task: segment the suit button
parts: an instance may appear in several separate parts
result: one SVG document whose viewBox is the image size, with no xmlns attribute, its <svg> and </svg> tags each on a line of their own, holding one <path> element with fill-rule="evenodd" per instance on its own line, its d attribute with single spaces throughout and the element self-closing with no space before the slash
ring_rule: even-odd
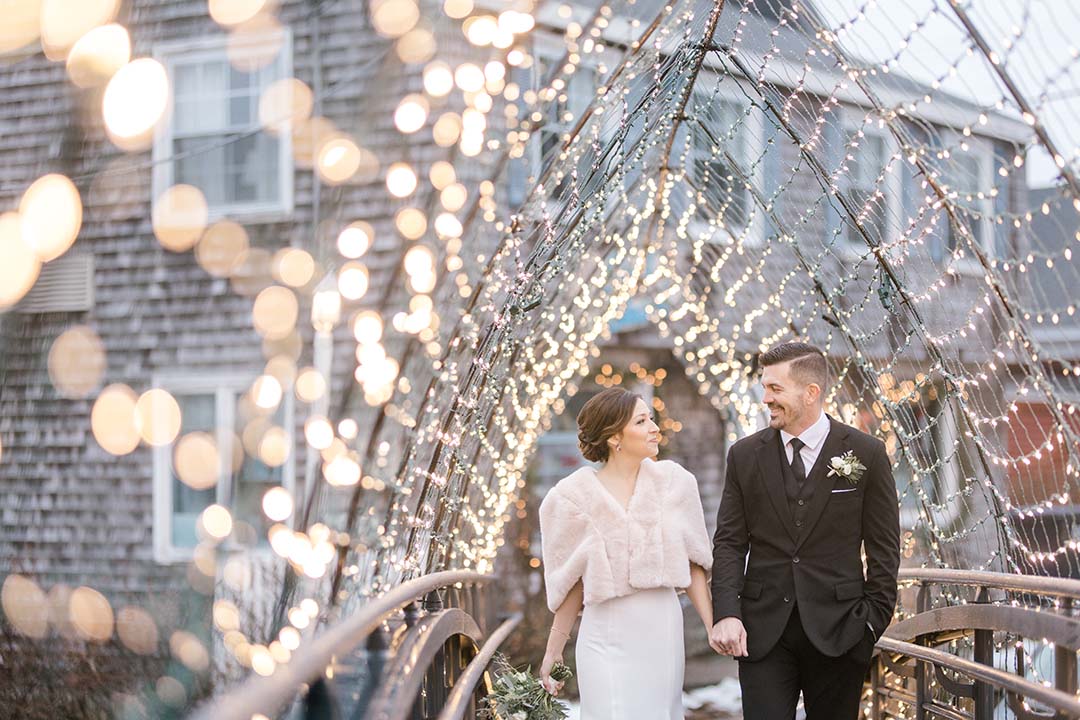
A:
<svg viewBox="0 0 1080 720">
<path fill-rule="evenodd" d="M 796 556 L 797 557 L 793 557 L 792 562 L 796 564 L 800 563 L 799 562 L 799 558 Z"/>
<path fill-rule="evenodd" d="M 798 505 L 801 506 L 805 505 L 805 501 L 801 499 L 799 500 L 798 501 Z"/>
<path fill-rule="evenodd" d="M 802 527 L 803 525 L 803 521 L 799 520 L 795 522 L 796 527 Z"/>
<path fill-rule="evenodd" d="M 789 603 L 790 602 L 790 598 L 788 596 L 784 596 L 783 600 L 785 603 Z"/>
</svg>

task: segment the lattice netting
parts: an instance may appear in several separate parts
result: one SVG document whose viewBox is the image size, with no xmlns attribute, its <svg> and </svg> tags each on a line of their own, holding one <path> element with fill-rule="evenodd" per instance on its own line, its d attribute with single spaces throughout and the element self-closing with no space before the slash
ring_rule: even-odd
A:
<svg viewBox="0 0 1080 720">
<path fill-rule="evenodd" d="M 566 38 L 567 52 L 510 113 L 509 142 L 462 240 L 486 261 L 472 298 L 462 301 L 454 286 L 440 290 L 448 346 L 409 428 L 385 431 L 404 442 L 396 487 L 377 528 L 381 548 L 351 569 L 365 594 L 422 570 L 490 567 L 538 437 L 584 377 L 608 324 L 632 303 L 642 304 L 703 394 L 729 419 L 729 442 L 758 426 L 760 408 L 754 354 L 780 341 L 803 337 L 827 350 L 835 382 L 828 398 L 829 412 L 884 439 L 895 465 L 907 563 L 1080 576 L 1080 557 L 1070 532 L 1078 490 L 1080 338 L 1074 317 L 1078 267 L 1071 252 L 1076 230 L 1075 130 L 1069 122 L 1075 63 L 1054 17 L 1077 12 L 1056 3 L 1028 3 L 1011 10 L 926 2 L 924 9 L 849 3 L 850 7 L 750 0 L 740 3 L 604 6 Z M 558 142 L 519 208 L 509 186 L 537 143 L 537 136 Z M 1059 188 L 1028 198 L 1025 159 L 1056 158 Z M 414 378 L 431 371 L 431 359 L 417 353 L 401 372 Z M 900 70 L 916 66 L 932 79 L 916 82 Z M 449 309 L 464 303 L 460 322 Z"/>
</svg>

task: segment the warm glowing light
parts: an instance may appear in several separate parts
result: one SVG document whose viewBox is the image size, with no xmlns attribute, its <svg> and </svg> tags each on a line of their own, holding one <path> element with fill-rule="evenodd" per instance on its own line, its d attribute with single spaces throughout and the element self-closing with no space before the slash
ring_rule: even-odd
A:
<svg viewBox="0 0 1080 720">
<path fill-rule="evenodd" d="M 121 384 L 113 384 L 102 390 L 94 404 L 91 413 L 91 426 L 95 439 L 102 448 L 113 455 L 124 455 L 134 450 L 139 444 L 139 433 L 135 424 L 135 411 L 137 396 L 131 388 Z"/>
<path fill-rule="evenodd" d="M 461 209 L 465 204 L 467 200 L 468 194 L 465 186 L 459 183 L 453 183 L 443 188 L 440 194 L 440 199 L 443 206 L 448 212 L 455 212 Z"/>
<path fill-rule="evenodd" d="M 294 292 L 285 287 L 277 286 L 271 286 L 261 291 L 256 298 L 253 307 L 253 322 L 256 330 L 261 335 L 270 339 L 280 339 L 289 335 L 295 329 L 299 313 L 299 304 Z"/>
<path fill-rule="evenodd" d="M 134 420 L 136 429 L 143 440 L 150 445 L 158 446 L 172 443 L 178 435 L 181 425 L 181 412 L 178 404 L 170 393 L 160 388 L 153 388 L 140 396 L 135 406 Z"/>
<path fill-rule="evenodd" d="M 266 7 L 268 0 L 209 0 L 208 4 L 209 14 L 211 18 L 221 25 L 231 26 L 240 24 L 252 19 Z"/>
<path fill-rule="evenodd" d="M 409 249 L 404 256 L 404 268 L 408 274 L 413 275 L 428 273 L 432 271 L 434 267 L 434 257 L 431 251 L 426 247 L 418 245 Z"/>
<path fill-rule="evenodd" d="M 16 574 L 8 574 L 0 588 L 0 607 L 3 611 L 5 619 L 17 632 L 32 638 L 43 638 L 47 632 L 49 619 L 49 607 L 44 593 L 33 580 Z"/>
<path fill-rule="evenodd" d="M 403 198 L 412 194 L 416 189 L 418 182 L 416 174 L 412 167 L 408 164 L 399 162 L 391 165 L 387 172 L 386 183 L 388 189 L 392 195 L 399 198 Z"/>
<path fill-rule="evenodd" d="M 282 387 L 279 381 L 271 375 L 262 375 L 254 381 L 251 390 L 251 395 L 253 400 L 258 407 L 265 409 L 273 409 L 277 407 L 281 401 L 283 393 Z"/>
<path fill-rule="evenodd" d="M 365 344 L 373 344 L 380 341 L 384 331 L 384 325 L 381 317 L 379 313 L 375 311 L 362 311 L 355 316 L 352 327 L 354 336 L 358 343 Z"/>
<path fill-rule="evenodd" d="M 370 249 L 374 236 L 374 229 L 369 223 L 358 221 L 350 224 L 338 235 L 337 246 L 339 251 L 345 258 L 356 259 L 362 256 Z"/>
<path fill-rule="evenodd" d="M 468 17 L 472 12 L 474 8 L 474 0 L 444 0 L 443 9 L 445 14 L 452 19 L 462 19 Z"/>
<path fill-rule="evenodd" d="M 273 260 L 273 272 L 275 277 L 290 287 L 301 288 L 305 286 L 313 279 L 316 268 L 314 258 L 305 250 L 297 248 L 284 248 L 276 253 Z"/>
<path fill-rule="evenodd" d="M 423 237 L 427 229 L 427 219 L 423 211 L 418 208 L 412 207 L 407 207 L 400 210 L 395 217 L 395 225 L 399 233 L 408 240 L 416 240 Z"/>
<path fill-rule="evenodd" d="M 141 655 L 149 655 L 156 652 L 159 638 L 157 625 L 151 615 L 145 610 L 132 606 L 126 606 L 119 610 L 116 617 L 116 632 L 121 643 L 131 651 Z"/>
<path fill-rule="evenodd" d="M 414 133 L 424 127 L 430 107 L 427 101 L 422 95 L 411 94 L 404 97 L 396 108 L 394 118 L 396 127 L 403 133 Z"/>
<path fill-rule="evenodd" d="M 181 437 L 175 445 L 173 456 L 173 465 L 179 479 L 186 485 L 197 490 L 207 489 L 216 485 L 221 471 L 220 458 L 215 439 L 210 434 L 203 432 L 192 432 Z"/>
<path fill-rule="evenodd" d="M 13 0 L 3 4 L 3 22 L 0 26 L 0 54 L 5 54 L 22 48 L 37 40 L 39 36 L 42 0 Z"/>
<path fill-rule="evenodd" d="M 69 76 L 74 84 L 83 88 L 93 87 L 106 83 L 116 72 L 130 61 L 131 53 L 131 42 L 129 34 L 123 26 L 116 24 L 108 24 L 93 29 L 78 40 L 67 56 L 67 68 Z"/>
<path fill-rule="evenodd" d="M 65 331 L 54 341 L 49 353 L 47 362 L 50 379 L 60 395 L 69 398 L 83 398 L 97 388 L 105 373 L 106 361 L 104 346 L 97 334 L 87 326 L 77 325 Z"/>
<path fill-rule="evenodd" d="M 483 72 L 479 67 L 471 63 L 464 63 L 455 70 L 454 79 L 457 86 L 462 90 L 466 92 L 478 92 L 483 88 L 485 80 Z"/>
<path fill-rule="evenodd" d="M 336 458 L 325 466 L 324 473 L 328 483 L 334 486 L 351 486 L 356 484 L 360 481 L 361 470 L 359 464 L 354 460 L 346 455 L 343 455 Z"/>
<path fill-rule="evenodd" d="M 83 210 L 81 199 L 74 183 L 65 176 L 57 174 L 48 174 L 34 182 L 25 192 L 19 204 L 19 214 L 22 239 L 43 263 L 53 260 L 67 251 L 75 241 L 82 224 Z"/>
<path fill-rule="evenodd" d="M 274 426 L 267 430 L 259 444 L 258 457 L 263 463 L 270 467 L 280 467 L 287 461 L 291 454 L 291 440 L 286 430 L 279 426 Z"/>
<path fill-rule="evenodd" d="M 319 416 L 313 416 L 308 419 L 305 424 L 305 437 L 309 445 L 314 448 L 320 450 L 328 448 L 334 440 L 334 432 L 330 423 L 325 417 Z"/>
<path fill-rule="evenodd" d="M 64 60 L 68 50 L 82 37 L 96 27 L 111 22 L 115 17 L 121 0 L 81 0 L 74 2 L 67 0 L 44 0 L 41 4 L 41 40 L 46 56 L 53 60 Z"/>
<path fill-rule="evenodd" d="M 329 184 L 335 185 L 350 181 L 360 168 L 362 159 L 360 148 L 350 138 L 338 137 L 327 142 L 320 147 L 317 156 L 316 167 L 321 178 Z"/>
<path fill-rule="evenodd" d="M 498 30 L 498 26 L 495 17 L 488 15 L 481 15 L 468 18 L 463 24 L 462 28 L 470 43 L 483 47 L 491 44 Z"/>
<path fill-rule="evenodd" d="M 454 81 L 453 73 L 448 65 L 440 61 L 428 63 L 423 72 L 423 83 L 426 92 L 434 97 L 442 97 L 446 95 L 453 89 Z"/>
<path fill-rule="evenodd" d="M 273 674 L 276 668 L 276 664 L 273 658 L 266 648 L 259 646 L 255 646 L 252 651 L 250 661 L 252 670 L 257 674 L 263 676 L 269 676 Z"/>
<path fill-rule="evenodd" d="M 311 403 L 316 401 L 322 397 L 326 390 L 326 382 L 322 374 L 317 370 L 313 368 L 306 368 L 300 372 L 297 378 L 295 390 L 299 399 L 305 402 Z"/>
<path fill-rule="evenodd" d="M 400 60 L 407 64 L 417 64 L 425 62 L 435 55 L 437 48 L 436 38 L 430 30 L 422 27 L 415 27 L 399 38 L 396 44 L 395 49 Z"/>
<path fill-rule="evenodd" d="M 258 13 L 250 19 L 235 26 L 229 34 L 226 43 L 226 55 L 231 66 L 242 72 L 252 73 L 268 66 L 276 60 L 284 46 L 285 32 L 281 24 L 271 13 Z"/>
<path fill-rule="evenodd" d="M 94 642 L 106 642 L 111 638 L 114 626 L 114 618 L 111 606 L 107 599 L 99 592 L 88 587 L 78 587 L 72 593 L 69 600 L 69 617 L 72 627 L 81 637 Z"/>
<path fill-rule="evenodd" d="M 429 171 L 429 178 L 432 184 L 437 190 L 441 191 L 456 181 L 456 172 L 453 165 L 445 161 L 438 161 L 433 163 Z"/>
<path fill-rule="evenodd" d="M 338 274 L 338 288 L 343 298 L 350 300 L 358 300 L 366 294 L 369 286 L 369 274 L 366 266 L 359 262 L 351 261 L 344 264 Z"/>
<path fill-rule="evenodd" d="M 208 228 L 196 244 L 194 251 L 196 259 L 206 272 L 216 277 L 228 277 L 240 266 L 249 247 L 249 240 L 246 230 L 239 224 L 232 221 L 224 220 L 215 223 Z"/>
<path fill-rule="evenodd" d="M 286 519 L 293 513 L 294 505 L 292 497 L 288 490 L 282 487 L 278 486 L 270 489 L 263 495 L 262 502 L 263 513 L 271 520 L 276 521 L 282 521 Z"/>
<path fill-rule="evenodd" d="M 267 131 L 275 134 L 283 132 L 289 124 L 309 119 L 313 110 L 314 100 L 312 91 L 306 84 L 296 78 L 285 78 L 274 82 L 265 89 L 260 97 L 258 109 L 260 125 Z"/>
<path fill-rule="evenodd" d="M 231 514 L 227 508 L 217 504 L 211 504 L 202 513 L 200 517 L 200 521 L 203 528 L 207 534 L 216 539 L 222 539 L 228 536 L 232 532 L 233 522 Z"/>
<path fill-rule="evenodd" d="M 185 252 L 196 245 L 206 228 L 209 214 L 207 202 L 201 190 L 191 185 L 179 184 L 171 187 L 162 193 L 154 204 L 152 212 L 152 224 L 155 235 L 164 248 L 174 252 Z"/>
<path fill-rule="evenodd" d="M 420 11 L 415 0 L 372 0 L 370 7 L 372 23 L 378 33 L 388 37 L 399 37 L 413 28 L 420 19 Z"/>
<path fill-rule="evenodd" d="M 165 69 L 158 61 L 148 58 L 141 58 L 126 64 L 115 73 L 106 88 L 103 100 L 103 113 L 105 125 L 111 140 L 120 148 L 126 150 L 140 150 L 149 147 L 154 126 L 162 116 L 168 103 L 169 85 Z"/>
<path fill-rule="evenodd" d="M 437 145 L 441 147 L 448 147 L 457 143 L 461 135 L 462 129 L 462 124 L 461 117 L 452 112 L 448 112 L 441 115 L 432 127 L 432 131 L 433 137 Z"/>
<path fill-rule="evenodd" d="M 209 653 L 203 644 L 190 632 L 179 630 L 172 633 L 169 642 L 170 650 L 175 658 L 186 667 L 196 673 L 201 673 L 209 667 Z"/>
</svg>

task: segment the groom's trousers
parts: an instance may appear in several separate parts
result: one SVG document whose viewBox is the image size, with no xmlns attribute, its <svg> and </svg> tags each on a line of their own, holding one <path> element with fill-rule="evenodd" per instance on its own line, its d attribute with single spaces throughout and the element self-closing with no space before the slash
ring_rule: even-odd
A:
<svg viewBox="0 0 1080 720">
<path fill-rule="evenodd" d="M 807 720 L 856 720 L 865 676 L 869 667 L 874 641 L 869 629 L 857 645 L 840 657 L 828 657 L 814 647 L 806 635 L 796 606 L 777 644 L 761 659 L 755 662 L 739 661 L 739 671 L 744 717 L 748 720 L 794 720 L 800 690 L 803 694 Z"/>
</svg>

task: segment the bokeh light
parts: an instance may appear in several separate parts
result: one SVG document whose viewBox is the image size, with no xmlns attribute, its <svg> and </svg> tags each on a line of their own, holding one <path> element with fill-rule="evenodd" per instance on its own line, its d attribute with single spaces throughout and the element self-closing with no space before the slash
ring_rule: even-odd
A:
<svg viewBox="0 0 1080 720">
<path fill-rule="evenodd" d="M 416 240 L 424 236 L 427 230 L 427 218 L 423 211 L 418 208 L 412 207 L 407 207 L 400 210 L 395 217 L 395 227 L 402 236 L 410 240 Z"/>
<path fill-rule="evenodd" d="M 291 493 L 283 487 L 277 486 L 270 489 L 263 495 L 262 502 L 263 513 L 271 520 L 276 521 L 283 521 L 292 515 L 294 507 L 293 499 Z"/>
<path fill-rule="evenodd" d="M 356 259 L 362 256 L 370 249 L 374 236 L 374 229 L 370 224 L 362 221 L 355 221 L 342 230 L 337 239 L 337 246 L 340 253 L 345 257 L 351 259 Z"/>
<path fill-rule="evenodd" d="M 141 655 L 150 655 L 157 652 L 159 636 L 156 622 L 148 612 L 140 608 L 132 606 L 127 606 L 118 610 L 116 618 L 116 633 L 122 644 L 131 651 Z"/>
<path fill-rule="evenodd" d="M 126 64 L 115 73 L 107 85 L 103 99 L 103 118 L 110 138 L 119 148 L 130 151 L 144 150 L 151 145 L 153 128 L 161 118 L 167 106 L 169 97 L 169 84 L 166 70 L 157 60 L 142 57 Z"/>
<path fill-rule="evenodd" d="M 372 23 L 378 33 L 388 37 L 396 38 L 410 31 L 417 23 L 420 17 L 420 10 L 415 0 L 372 0 L 370 4 L 370 11 Z"/>
<path fill-rule="evenodd" d="M 49 607 L 44 593 L 33 580 L 17 574 L 8 574 L 0 588 L 0 606 L 8 623 L 18 632 L 32 638 L 43 638 L 47 632 L 49 621 Z"/>
<path fill-rule="evenodd" d="M 424 126 L 430 109 L 429 102 L 421 95 L 411 94 L 404 97 L 397 106 L 394 116 L 395 124 L 400 132 L 408 134 L 417 132 Z"/>
<path fill-rule="evenodd" d="M 106 83 L 125 65 L 131 60 L 131 40 L 127 30 L 123 26 L 116 24 L 108 24 L 93 29 L 76 42 L 67 57 L 67 71 L 73 83 L 82 88 L 94 87 Z"/>
<path fill-rule="evenodd" d="M 74 242 L 82 225 L 83 209 L 80 195 L 73 182 L 65 176 L 57 174 L 48 174 L 34 182 L 23 195 L 19 205 L 22 238 L 43 263 L 53 260 L 67 251 Z"/>
<path fill-rule="evenodd" d="M 225 26 L 233 26 L 249 21 L 265 9 L 268 0 L 208 0 L 208 9 L 210 17 L 216 22 Z"/>
<path fill-rule="evenodd" d="M 23 48 L 38 40 L 40 32 L 40 24 L 42 0 L 12 0 L 3 4 L 3 22 L 0 26 L 0 54 L 9 53 Z"/>
<path fill-rule="evenodd" d="M 186 485 L 197 490 L 207 489 L 216 485 L 221 471 L 219 451 L 214 437 L 205 432 L 197 431 L 183 435 L 176 443 L 173 454 L 173 465 L 179 479 Z"/>
<path fill-rule="evenodd" d="M 388 170 L 386 180 L 387 187 L 391 194 L 399 198 L 403 198 L 412 194 L 416 189 L 418 180 L 414 169 L 407 163 L 398 162 L 391 165 Z"/>
<path fill-rule="evenodd" d="M 98 387 L 104 375 L 106 367 L 106 358 L 103 344 L 97 333 L 87 326 L 80 325 L 70 328 L 57 337 L 50 349 L 47 362 L 50 379 L 60 395 L 70 398 L 80 398 L 85 397 Z"/>
<path fill-rule="evenodd" d="M 196 244 L 194 252 L 197 261 L 206 272 L 216 277 L 229 277 L 243 261 L 249 247 L 248 235 L 244 227 L 233 221 L 223 220 L 214 223 L 208 228 Z"/>
<path fill-rule="evenodd" d="M 45 0 L 41 5 L 41 40 L 43 49 L 47 57 L 52 60 L 61 60 L 65 58 L 69 49 L 82 37 L 96 27 L 109 23 L 114 19 L 121 0 L 81 0 L 74 2 L 67 0 Z"/>
<path fill-rule="evenodd" d="M 172 443 L 179 433 L 182 421 L 180 408 L 174 397 L 167 391 L 161 388 L 152 388 L 141 395 L 137 400 L 134 411 L 134 421 L 135 427 L 143 441 L 152 446 L 160 446 Z"/>
<path fill-rule="evenodd" d="M 353 178 L 361 164 L 361 156 L 360 149 L 352 139 L 344 137 L 338 137 L 327 142 L 320 147 L 317 154 L 316 168 L 323 181 L 333 185 L 344 183 Z"/>
<path fill-rule="evenodd" d="M 311 116 L 314 104 L 313 94 L 309 86 L 295 78 L 285 78 L 276 81 L 267 87 L 260 96 L 258 110 L 260 124 L 267 131 L 276 134 L 282 132 L 287 125 L 308 120 Z"/>
<path fill-rule="evenodd" d="M 256 331 L 266 337 L 273 339 L 279 339 L 287 336 L 295 328 L 299 311 L 299 304 L 295 294 L 287 288 L 279 286 L 272 286 L 260 292 L 255 300 L 253 308 L 253 320 Z"/>
<path fill-rule="evenodd" d="M 210 537 L 221 540 L 226 537 L 232 532 L 233 524 L 232 516 L 228 509 L 221 505 L 217 504 L 210 504 L 202 513 L 199 520 L 202 527 Z"/>
<path fill-rule="evenodd" d="M 184 252 L 194 247 L 206 229 L 209 215 L 209 208 L 204 194 L 196 187 L 185 184 L 177 184 L 164 191 L 155 201 L 152 213 L 152 224 L 155 235 L 164 248 L 174 252 Z"/>
<path fill-rule="evenodd" d="M 91 416 L 91 426 L 94 437 L 102 448 L 113 455 L 126 455 L 138 446 L 140 436 L 135 424 L 135 412 L 137 397 L 131 388 L 122 384 L 112 384 L 103 389 L 92 407 Z"/>
<path fill-rule="evenodd" d="M 299 373 L 297 377 L 295 390 L 298 398 L 304 402 L 311 403 L 320 399 L 326 393 L 326 382 L 321 372 L 313 368 L 306 368 Z"/>
<path fill-rule="evenodd" d="M 78 587 L 71 594 L 69 601 L 70 620 L 73 628 L 81 637 L 94 642 L 106 642 L 112 637 L 114 626 L 114 618 L 112 608 L 108 600 L 100 592 L 88 587 Z"/>
<path fill-rule="evenodd" d="M 344 264 L 338 273 L 338 289 L 342 297 L 349 300 L 358 300 L 366 294 L 369 286 L 369 275 L 367 267 L 361 263 L 355 261 L 351 261 Z"/>
<path fill-rule="evenodd" d="M 426 92 L 434 97 L 444 97 L 453 89 L 454 83 L 454 79 L 452 71 L 446 63 L 439 61 L 428 63 L 423 72 L 423 83 Z"/>
</svg>

